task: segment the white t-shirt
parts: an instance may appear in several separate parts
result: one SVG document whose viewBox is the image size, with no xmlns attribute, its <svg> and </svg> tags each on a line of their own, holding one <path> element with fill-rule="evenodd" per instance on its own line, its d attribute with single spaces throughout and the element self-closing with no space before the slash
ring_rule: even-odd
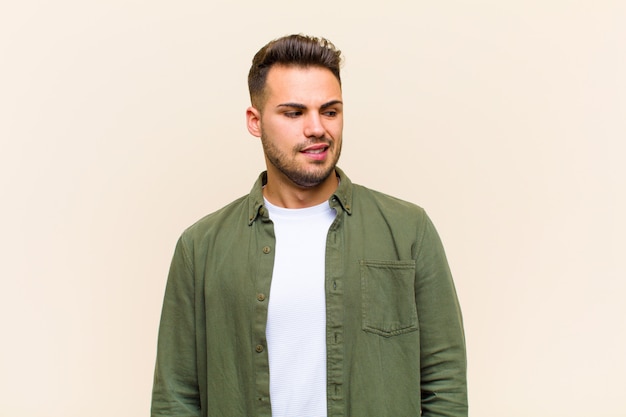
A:
<svg viewBox="0 0 626 417">
<path fill-rule="evenodd" d="M 269 216 L 273 222 L 276 237 L 275 260 L 270 291 L 266 335 L 267 339 L 270 371 L 270 396 L 273 417 L 325 417 L 327 413 L 326 386 L 326 316 L 325 293 L 325 252 L 328 230 L 335 217 L 335 211 L 327 203 L 303 209 L 287 209 L 274 206 L 266 200 Z"/>
</svg>

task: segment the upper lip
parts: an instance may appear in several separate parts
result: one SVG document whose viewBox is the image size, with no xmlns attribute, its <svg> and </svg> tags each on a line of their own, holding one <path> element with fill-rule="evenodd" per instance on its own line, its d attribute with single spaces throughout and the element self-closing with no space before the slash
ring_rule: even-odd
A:
<svg viewBox="0 0 626 417">
<path fill-rule="evenodd" d="M 325 143 L 320 143 L 312 145 L 311 145 L 301 150 L 303 152 L 314 150 L 317 150 L 327 148 L 329 147 L 329 144 Z"/>
</svg>

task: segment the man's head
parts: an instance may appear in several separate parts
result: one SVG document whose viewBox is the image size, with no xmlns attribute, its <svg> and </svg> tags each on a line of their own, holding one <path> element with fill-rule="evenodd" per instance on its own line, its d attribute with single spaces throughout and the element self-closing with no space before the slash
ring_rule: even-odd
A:
<svg viewBox="0 0 626 417">
<path fill-rule="evenodd" d="M 293 35 L 270 42 L 255 55 L 249 77 L 252 105 L 246 112 L 248 130 L 252 135 L 261 139 L 266 161 L 268 176 L 267 190 L 280 182 L 285 187 L 314 190 L 333 190 L 336 185 L 333 173 L 341 152 L 343 123 L 343 102 L 339 75 L 340 53 L 326 40 L 298 35 Z"/>
<path fill-rule="evenodd" d="M 329 69 L 341 85 L 340 72 L 340 67 L 342 59 L 340 51 L 327 39 L 295 34 L 273 40 L 260 49 L 254 57 L 248 76 L 248 85 L 252 105 L 262 112 L 265 99 L 267 75 L 273 66 L 299 67 L 303 68 L 317 67 Z"/>
</svg>

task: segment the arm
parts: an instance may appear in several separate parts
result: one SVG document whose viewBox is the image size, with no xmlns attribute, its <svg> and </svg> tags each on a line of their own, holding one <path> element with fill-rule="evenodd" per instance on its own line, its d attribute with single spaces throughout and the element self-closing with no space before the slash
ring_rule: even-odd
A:
<svg viewBox="0 0 626 417">
<path fill-rule="evenodd" d="M 416 269 L 416 299 L 421 337 L 421 383 L 422 413 L 423 417 L 466 417 L 468 412 L 467 397 L 465 341 L 461 313 L 452 278 L 443 247 L 434 226 L 428 217 L 424 218 L 421 240 L 418 250 Z"/>
<path fill-rule="evenodd" d="M 200 399 L 196 363 L 196 338 L 194 304 L 194 276 L 185 241 L 181 238 L 178 242 L 170 268 L 163 306 L 158 338 L 157 355 L 152 396 L 151 417 L 195 417 L 200 416 Z"/>
</svg>

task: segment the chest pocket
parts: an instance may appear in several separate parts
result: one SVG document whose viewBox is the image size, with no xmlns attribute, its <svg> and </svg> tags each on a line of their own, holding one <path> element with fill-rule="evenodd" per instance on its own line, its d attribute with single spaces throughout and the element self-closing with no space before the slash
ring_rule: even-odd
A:
<svg viewBox="0 0 626 417">
<path fill-rule="evenodd" d="M 415 301 L 415 261 L 396 261 L 360 260 L 362 329 L 366 331 L 387 337 L 410 332 L 418 329 L 418 322 L 417 309 Z"/>
</svg>

